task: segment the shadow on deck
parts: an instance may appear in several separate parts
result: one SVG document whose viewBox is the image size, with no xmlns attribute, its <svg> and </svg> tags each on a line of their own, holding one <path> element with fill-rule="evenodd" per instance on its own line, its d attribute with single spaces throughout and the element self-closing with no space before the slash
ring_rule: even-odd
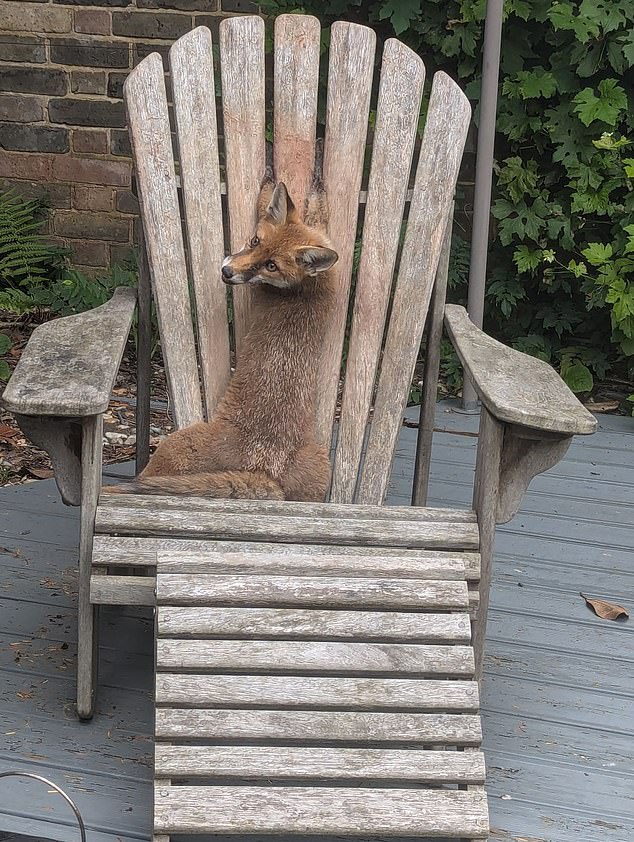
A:
<svg viewBox="0 0 634 842">
<path fill-rule="evenodd" d="M 534 481 L 518 516 L 498 532 L 483 698 L 483 712 L 492 838 L 520 842 L 626 842 L 634 825 L 634 629 L 631 623 L 604 622 L 591 614 L 578 592 L 609 598 L 634 609 L 634 419 L 605 417 L 596 436 L 574 441 L 563 463 Z M 91 723 L 79 723 L 74 715 L 77 511 L 63 507 L 52 480 L 0 489 L 0 768 L 29 770 L 51 778 L 76 800 L 86 820 L 89 842 L 129 842 L 150 839 L 152 728 L 152 621 L 150 611 L 110 607 L 102 612 L 100 685 L 97 715 Z M 438 407 L 430 501 L 432 505 L 470 505 L 478 420 L 454 412 L 443 403 Z M 0 842 L 17 839 L 17 834 L 66 842 L 80 838 L 69 810 L 55 794 L 32 782 L 0 779 Z M 390 503 L 408 503 L 416 430 L 404 427 L 392 476 Z"/>
</svg>

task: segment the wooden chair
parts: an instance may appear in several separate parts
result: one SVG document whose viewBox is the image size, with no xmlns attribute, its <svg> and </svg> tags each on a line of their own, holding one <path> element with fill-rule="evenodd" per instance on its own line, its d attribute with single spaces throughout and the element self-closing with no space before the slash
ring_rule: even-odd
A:
<svg viewBox="0 0 634 842">
<path fill-rule="evenodd" d="M 365 211 L 329 504 L 100 496 L 102 421 L 136 305 L 131 290 L 121 290 L 102 308 L 37 328 L 3 397 L 29 436 L 50 452 L 64 501 L 80 506 L 78 712 L 92 716 L 96 673 L 96 609 L 102 603 L 154 603 L 157 594 L 156 839 L 180 832 L 251 832 L 486 837 L 488 830 L 478 704 L 495 524 L 511 519 L 531 478 L 559 461 L 574 434 L 592 433 L 596 423 L 547 364 L 504 347 L 478 330 L 459 306 L 444 306 L 452 200 L 470 117 L 470 106 L 456 83 L 439 71 L 433 80 L 420 156 L 410 183 L 425 72 L 422 60 L 397 40 L 388 40 L 383 51 L 367 188 L 363 176 L 375 60 L 375 36 L 369 28 L 342 22 L 331 27 L 323 172 L 331 209 L 330 234 L 338 255 L 339 301 L 320 365 L 318 436 L 325 442 L 332 437 L 360 207 Z M 219 275 L 226 242 L 236 251 L 252 233 L 258 187 L 264 170 L 266 122 L 263 21 L 249 15 L 222 21 L 219 38 L 223 158 L 229 232 L 224 232 L 211 32 L 199 27 L 176 42 L 169 53 L 178 153 L 175 169 L 162 59 L 154 53 L 128 76 L 125 93 L 145 237 L 174 419 L 179 429 L 211 415 L 231 375 L 226 292 Z M 311 16 L 281 15 L 275 22 L 273 135 L 276 172 L 301 208 L 314 163 L 320 42 L 320 23 Z M 442 321 L 483 403 L 472 511 L 425 507 Z M 427 353 L 412 508 L 382 507 L 409 388 L 425 325 Z M 247 289 L 233 291 L 233 340 L 237 355 L 251 316 Z M 185 221 L 183 237 L 178 192 L 180 178 Z M 130 567 L 145 567 L 151 576 L 132 575 Z"/>
</svg>

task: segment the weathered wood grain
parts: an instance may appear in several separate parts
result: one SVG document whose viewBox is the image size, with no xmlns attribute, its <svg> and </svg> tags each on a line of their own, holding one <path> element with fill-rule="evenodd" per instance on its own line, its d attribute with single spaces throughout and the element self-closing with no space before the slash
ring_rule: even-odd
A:
<svg viewBox="0 0 634 842">
<path fill-rule="evenodd" d="M 216 671 L 236 673 L 296 673 L 366 675 L 407 676 L 438 675 L 471 676 L 474 670 L 473 651 L 468 646 L 428 645 L 404 643 L 382 643 L 252 640 L 193 640 L 160 638 L 157 642 L 157 670 L 170 672 L 181 671 Z"/>
<path fill-rule="evenodd" d="M 359 520 L 400 520 L 404 521 L 476 523 L 476 516 L 473 510 L 434 507 L 389 506 L 278 501 L 274 500 L 234 500 L 213 499 L 201 497 L 166 496 L 161 496 L 160 507 L 167 510 L 183 509 L 222 514 L 241 514 L 247 517 L 254 515 L 262 515 L 329 518 Z M 108 495 L 99 500 L 103 507 L 153 509 L 157 506 L 156 496 L 132 495 Z"/>
<path fill-rule="evenodd" d="M 348 835 L 449 836 L 484 838 L 488 837 L 488 815 L 486 797 L 480 792 L 403 789 L 377 789 L 284 787 L 199 787 L 195 786 L 167 787 L 158 784 L 155 788 L 155 830 L 174 833 L 203 832 L 218 833 L 291 833 Z"/>
<path fill-rule="evenodd" d="M 451 206 L 471 113 L 469 102 L 458 86 L 445 73 L 437 72 L 434 77 L 419 161 L 388 330 L 384 348 L 372 422 L 358 492 L 358 501 L 364 503 L 382 503 L 387 487 L 393 456 L 426 318 L 432 289 Z"/>
<path fill-rule="evenodd" d="M 326 608 L 349 608 L 355 606 L 361 609 L 441 609 L 466 608 L 468 604 L 467 584 L 463 581 L 444 582 L 408 579 L 379 579 L 346 577 L 274 576 L 249 575 L 244 576 L 162 574 L 157 581 L 157 599 L 160 604 L 252 607 L 275 607 L 312 606 Z"/>
<path fill-rule="evenodd" d="M 482 738 L 479 715 L 465 713 L 367 712 L 367 694 L 362 691 L 358 702 L 352 694 L 347 705 L 357 708 L 351 711 L 255 710 L 174 709 L 158 707 L 156 711 L 156 734 L 159 739 L 178 739 L 196 734 L 198 739 L 215 740 L 282 740 L 291 742 L 328 740 L 334 743 L 365 743 L 372 746 L 386 743 L 462 745 L 478 745 Z M 196 696 L 197 686 L 190 676 L 173 677 L 171 684 L 167 675 L 158 675 L 157 684 L 162 706 L 174 696 L 180 697 L 188 687 L 190 694 L 185 703 L 194 698 L 201 707 L 205 700 Z M 410 693 L 405 695 L 405 702 L 400 706 L 396 694 L 389 705 L 380 702 L 369 706 L 422 711 L 433 708 L 433 696 L 426 695 L 430 682 L 408 682 L 418 685 L 419 707 Z M 477 691 L 469 698 L 456 692 L 456 685 L 464 682 L 435 682 L 448 686 L 446 694 L 436 694 L 436 706 L 445 707 L 445 698 L 449 704 L 448 710 L 464 707 L 474 710 L 477 703 Z M 310 696 L 323 697 L 325 707 L 334 708 L 341 695 L 338 691 L 332 698 L 324 693 Z M 280 684 L 299 681 L 317 683 L 320 679 L 277 679 Z M 202 685 L 204 697 L 206 685 L 214 681 L 220 686 L 222 678 L 206 679 Z M 253 677 L 254 686 L 259 692 L 263 677 Z M 345 680 L 322 679 L 337 687 Z M 291 696 L 291 692 L 281 694 L 279 705 Z M 240 677 L 226 676 L 227 681 L 233 685 Z M 306 693 L 298 696 L 305 705 Z M 456 705 L 457 699 L 464 703 Z"/>
<path fill-rule="evenodd" d="M 305 640 L 313 639 L 320 640 L 401 641 L 469 644 L 470 640 L 470 622 L 467 614 L 444 613 L 414 613 L 281 609 L 182 607 L 161 606 L 157 616 L 157 630 L 160 637 L 239 638 Z"/>
<path fill-rule="evenodd" d="M 299 537 L 305 543 L 321 543 L 399 546 L 447 549 L 477 549 L 479 540 L 477 524 L 465 523 L 419 522 L 390 520 L 338 520 L 322 518 L 284 517 L 275 518 L 264 515 L 253 515 L 247 518 L 239 514 L 221 514 L 199 511 L 129 508 L 113 506 L 99 506 L 97 511 L 96 531 L 123 534 L 190 538 L 196 536 L 203 538 L 255 540 L 293 542 Z"/>
<path fill-rule="evenodd" d="M 237 575 L 264 574 L 292 576 L 316 576 L 425 579 L 450 581 L 465 579 L 465 565 L 459 555 L 445 559 L 412 559 L 405 553 L 400 557 L 381 556 L 353 557 L 337 554 L 334 547 L 332 555 L 312 555 L 308 546 L 303 553 L 290 557 L 255 552 L 247 555 L 220 552 L 211 554 L 206 552 L 187 554 L 176 552 L 159 551 L 158 562 L 161 573 L 202 574 L 233 574 Z"/>
<path fill-rule="evenodd" d="M 504 440 L 500 464 L 500 473 L 496 517 L 496 523 L 505 523 L 511 520 L 518 511 L 530 481 L 537 475 L 558 464 L 568 450 L 573 437 L 553 438 L 526 437 L 516 428 L 507 425 L 504 435 Z"/>
<path fill-rule="evenodd" d="M 230 373 L 229 338 L 226 305 L 226 287 L 221 278 L 221 264 L 224 257 L 224 238 L 223 234 L 213 60 L 211 33 L 206 27 L 198 27 L 177 40 L 170 50 L 170 65 L 175 117 L 178 140 L 180 171 L 188 244 L 189 265 L 195 298 L 199 356 L 206 416 L 211 417 L 228 384 Z"/>
<path fill-rule="evenodd" d="M 264 55 L 264 21 L 259 16 L 233 16 L 220 22 L 220 55 L 225 163 L 231 252 L 239 251 L 253 234 L 256 220 L 256 202 L 265 167 L 265 78 Z M 250 317 L 250 290 L 245 286 L 232 289 L 235 339 L 237 351 L 248 328 Z"/>
<path fill-rule="evenodd" d="M 421 400 L 417 438 L 412 496 L 412 504 L 417 507 L 426 506 L 432 453 L 432 445 L 438 389 L 438 383 L 443 322 L 450 259 L 454 209 L 452 205 L 445 233 L 431 299 L 427 322 L 427 331 Z"/>
<path fill-rule="evenodd" d="M 67 506 L 81 506 L 81 489 L 82 481 L 81 472 L 82 424 L 81 419 L 56 416 L 33 416 L 14 413 L 16 421 L 27 438 L 35 445 L 48 453 L 54 472 L 55 481 L 63 501 Z"/>
<path fill-rule="evenodd" d="M 155 593 L 156 583 L 154 577 L 134 576 L 119 576 L 110 574 L 102 576 L 93 576 L 90 585 L 90 600 L 94 604 L 131 605 L 154 605 L 156 600 Z"/>
<path fill-rule="evenodd" d="M 327 781 L 346 780 L 369 780 L 378 784 L 383 781 L 422 783 L 483 783 L 485 773 L 484 759 L 481 752 L 458 752 L 393 749 L 370 749 L 232 746 L 228 747 L 198 746 L 171 746 L 158 743 L 155 748 L 155 775 L 162 777 L 195 777 L 277 781 L 306 779 Z"/>
<path fill-rule="evenodd" d="M 504 437 L 504 425 L 497 421 L 483 405 L 481 410 L 473 498 L 473 504 L 478 514 L 481 537 L 481 580 L 479 588 L 480 599 L 477 613 L 473 625 L 473 636 L 476 664 L 476 674 L 479 680 L 482 675 L 487 619 L 492 573 L 493 553 L 499 489 L 500 468 Z"/>
<path fill-rule="evenodd" d="M 82 502 L 80 513 L 80 527 L 77 613 L 78 617 L 77 673 L 77 712 L 81 719 L 92 719 L 94 710 L 98 665 L 98 634 L 99 630 L 98 609 L 90 600 L 90 589 L 91 579 L 100 577 L 92 575 L 92 541 L 95 513 L 102 477 L 103 415 L 96 415 L 82 420 L 82 451 L 81 470 Z"/>
<path fill-rule="evenodd" d="M 386 316 L 399 242 L 425 75 L 424 63 L 413 51 L 395 39 L 389 39 L 385 46 L 382 64 L 367 202 L 364 219 L 362 245 L 346 366 L 346 375 L 333 472 L 331 496 L 335 502 L 351 502 L 354 495 L 384 330 Z M 345 322 L 346 307 L 341 308 Z"/>
<path fill-rule="evenodd" d="M 447 305 L 445 311 L 445 326 L 455 348 L 481 400 L 493 416 L 503 422 L 566 435 L 594 433 L 598 422 L 579 401 L 561 379 L 554 369 L 544 361 L 505 346 L 479 330 L 470 320 L 464 308 L 457 305 Z"/>
<path fill-rule="evenodd" d="M 187 270 L 182 235 L 162 59 L 154 52 L 132 70 L 125 82 L 124 93 L 149 265 L 151 275 L 172 410 L 177 427 L 182 428 L 202 419 L 202 406 L 188 285 Z"/>
<path fill-rule="evenodd" d="M 363 565 L 364 561 L 377 558 L 398 559 L 406 555 L 412 564 L 421 563 L 421 569 L 435 561 L 441 563 L 458 561 L 465 564 L 466 577 L 469 581 L 479 579 L 480 560 L 477 552 L 446 552 L 435 550 L 408 549 L 383 547 L 337 546 L 314 544 L 308 546 L 289 543 L 275 544 L 265 542 L 213 541 L 171 538 L 125 537 L 96 534 L 94 538 L 94 557 L 101 566 L 156 566 L 159 551 L 167 559 L 174 554 L 183 559 L 184 565 L 191 556 L 192 564 L 196 564 L 198 558 L 207 559 L 212 563 L 217 559 L 220 566 L 217 572 L 230 573 L 231 569 L 221 570 L 222 559 L 227 558 L 230 564 L 249 570 L 252 566 L 251 557 L 264 555 L 279 560 L 280 565 L 288 566 L 287 573 L 292 569 L 295 559 L 299 561 L 309 554 L 317 570 L 322 564 L 320 558 L 334 555 L 348 559 L 352 567 Z M 389 561 L 394 565 L 398 561 Z"/>
<path fill-rule="evenodd" d="M 6 410 L 23 415 L 43 415 L 69 417 L 85 417 L 102 413 L 107 409 L 111 392 L 128 337 L 136 301 L 135 290 L 127 288 L 118 288 L 108 302 L 90 311 L 53 320 L 38 326 L 33 332 L 16 368 L 2 395 L 1 404 Z"/>
<path fill-rule="evenodd" d="M 321 27 L 317 18 L 307 15 L 281 14 L 274 19 L 274 165 L 277 180 L 284 182 L 293 201 L 301 215 L 312 179 L 315 154 L 315 140 Z"/>
<path fill-rule="evenodd" d="M 358 197 L 362 179 L 376 43 L 376 35 L 369 28 L 346 22 L 335 22 L 331 28 L 324 156 L 324 182 L 329 204 L 329 236 L 339 258 L 334 270 L 337 281 L 337 292 L 331 320 L 326 334 L 320 368 L 317 405 L 316 434 L 319 441 L 330 443 L 340 372 L 343 342 L 348 306 L 359 205 Z"/>
</svg>

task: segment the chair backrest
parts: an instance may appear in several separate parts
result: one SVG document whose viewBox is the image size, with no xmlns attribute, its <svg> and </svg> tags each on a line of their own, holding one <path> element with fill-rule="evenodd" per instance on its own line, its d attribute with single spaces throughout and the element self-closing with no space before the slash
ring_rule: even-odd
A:
<svg viewBox="0 0 634 842">
<path fill-rule="evenodd" d="M 385 494 L 394 451 L 421 340 L 470 117 L 470 105 L 459 87 L 441 71 L 434 76 L 420 152 L 409 194 L 425 73 L 422 59 L 394 38 L 386 42 L 381 63 L 367 190 L 362 191 L 375 63 L 375 35 L 370 28 L 340 21 L 331 29 L 324 148 L 324 180 L 330 207 L 330 237 L 337 252 L 338 301 L 321 362 L 316 433 L 322 442 L 331 440 L 349 304 L 360 204 L 365 204 L 361 251 L 355 286 L 344 390 L 339 420 L 331 500 L 381 503 Z M 266 124 L 264 22 L 257 16 L 224 19 L 219 40 L 224 175 L 227 197 L 228 238 L 223 231 L 221 174 L 211 33 L 201 26 L 179 39 L 169 51 L 178 161 L 175 168 L 162 59 L 157 53 L 149 56 L 127 77 L 125 95 L 145 237 L 173 411 L 178 428 L 212 415 L 230 377 L 230 344 L 226 292 L 219 273 L 226 242 L 231 250 L 241 248 L 254 227 L 256 198 L 264 169 Z M 300 209 L 309 186 L 315 153 L 321 30 L 316 17 L 283 14 L 275 20 L 273 128 L 275 169 Z M 237 353 L 249 322 L 249 290 L 233 290 L 234 339 Z M 177 187 L 180 176 L 186 228 L 183 235 Z"/>
</svg>

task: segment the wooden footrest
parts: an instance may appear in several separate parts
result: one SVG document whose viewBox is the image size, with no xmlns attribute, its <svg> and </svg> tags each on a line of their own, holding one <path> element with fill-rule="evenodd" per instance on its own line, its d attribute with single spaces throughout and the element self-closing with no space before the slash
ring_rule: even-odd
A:
<svg viewBox="0 0 634 842">
<path fill-rule="evenodd" d="M 480 724 L 468 611 L 469 596 L 459 553 L 416 558 L 403 549 L 392 565 L 388 555 L 377 565 L 376 547 L 351 555 L 317 552 L 309 544 L 283 554 L 270 554 L 254 543 L 244 554 L 232 544 L 197 549 L 190 540 L 157 549 L 157 635 L 155 801 L 154 832 L 158 840 L 180 833 L 275 834 L 447 837 L 484 840 L 489 833 Z"/>
</svg>

